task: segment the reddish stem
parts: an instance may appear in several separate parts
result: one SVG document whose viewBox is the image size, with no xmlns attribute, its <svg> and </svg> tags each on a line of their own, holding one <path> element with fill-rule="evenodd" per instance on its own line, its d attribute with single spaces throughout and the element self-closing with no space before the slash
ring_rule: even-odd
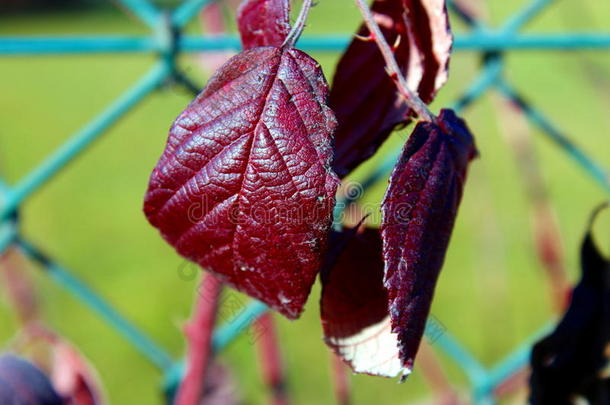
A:
<svg viewBox="0 0 610 405">
<path fill-rule="evenodd" d="M 532 221 L 532 230 L 536 246 L 536 252 L 549 280 L 551 296 L 556 312 L 561 313 L 565 310 L 568 303 L 567 299 L 570 288 L 562 246 L 562 238 L 549 195 L 548 188 L 541 170 L 527 121 L 519 111 L 520 106 L 509 100 L 498 103 L 500 113 L 499 118 L 502 130 L 513 152 L 519 173 L 525 186 L 525 191 L 531 205 Z"/>
<path fill-rule="evenodd" d="M 334 383 L 335 395 L 338 405 L 348 405 L 351 403 L 350 392 L 350 385 L 346 367 L 342 360 L 338 356 L 331 352 L 331 358 L 333 379 Z"/>
<path fill-rule="evenodd" d="M 385 61 L 387 72 L 395 83 L 399 92 L 403 98 L 408 107 L 414 111 L 422 121 L 435 122 L 437 117 L 430 111 L 425 103 L 420 99 L 418 95 L 409 88 L 405 78 L 402 74 L 394 55 L 392 49 L 387 42 L 376 21 L 371 11 L 364 0 L 355 0 L 356 4 L 360 10 L 363 17 L 364 22 L 367 26 L 369 30 L 371 38 L 375 41 Z"/>
<path fill-rule="evenodd" d="M 9 298 L 17 314 L 18 319 L 23 327 L 40 319 L 39 306 L 33 282 L 28 272 L 27 265 L 22 255 L 17 249 L 11 248 L 5 254 L 0 257 L 0 284 L 5 287 Z"/>
<path fill-rule="evenodd" d="M 213 3 L 209 5 L 200 11 L 200 18 L 202 25 L 208 33 L 213 35 L 224 34 L 226 30 L 224 19 L 223 12 L 219 3 Z"/>
<path fill-rule="evenodd" d="M 310 10 L 312 6 L 313 0 L 304 0 L 299 14 L 295 23 L 286 38 L 283 45 L 290 48 L 294 46 L 300 37 L 304 29 L 307 18 Z"/>
<path fill-rule="evenodd" d="M 549 279 L 551 296 L 557 313 L 561 314 L 566 310 L 569 303 L 569 294 L 571 287 L 567 275 L 565 260 L 563 255 L 562 240 L 558 225 L 551 206 L 550 201 L 545 200 L 543 201 L 532 201 L 534 218 L 533 225 L 537 248 L 537 252 L 539 259 L 545 270 Z"/>
<path fill-rule="evenodd" d="M 279 341 L 271 312 L 267 312 L 257 319 L 254 328 L 260 332 L 257 341 L 258 353 L 262 369 L 264 381 L 271 391 L 272 399 L 271 403 L 274 405 L 285 405 L 289 404 L 286 388 L 286 381 L 281 358 L 281 353 L 279 347 Z"/>
<path fill-rule="evenodd" d="M 184 332 L 188 343 L 187 366 L 186 373 L 178 392 L 175 403 L 177 405 L 199 405 L 203 397 L 206 379 L 206 373 L 212 356 L 211 349 L 212 336 L 217 314 L 220 293 L 222 289 L 222 282 L 207 272 L 202 283 L 202 288 L 197 298 L 196 307 L 190 321 L 185 325 Z"/>
<path fill-rule="evenodd" d="M 418 354 L 419 364 L 423 375 L 436 397 L 435 403 L 443 404 L 447 403 L 458 404 L 459 400 L 457 393 L 455 392 L 443 370 L 442 365 L 428 342 L 423 342 L 420 346 Z"/>
<path fill-rule="evenodd" d="M 521 390 L 527 385 L 530 372 L 528 368 L 522 368 L 498 384 L 493 390 L 493 394 L 495 398 L 504 398 Z"/>
</svg>

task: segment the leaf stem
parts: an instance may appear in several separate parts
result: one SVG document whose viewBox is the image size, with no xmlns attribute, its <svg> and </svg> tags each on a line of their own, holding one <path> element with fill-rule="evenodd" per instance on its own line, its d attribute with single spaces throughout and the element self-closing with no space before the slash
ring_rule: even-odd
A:
<svg viewBox="0 0 610 405">
<path fill-rule="evenodd" d="M 294 47 L 294 46 L 303 32 L 308 15 L 311 8 L 313 0 L 304 0 L 300 11 L 296 21 L 291 30 L 287 36 L 283 44 L 283 47 Z"/>
<path fill-rule="evenodd" d="M 364 22 L 367 26 L 370 32 L 371 37 L 376 43 L 385 61 L 388 73 L 396 85 L 399 92 L 410 109 L 414 111 L 421 120 L 432 122 L 436 121 L 435 115 L 430 111 L 425 103 L 420 99 L 418 95 L 409 88 L 405 78 L 402 74 L 394 56 L 394 53 L 387 42 L 365 0 L 355 0 L 357 6 L 362 14 Z"/>
</svg>

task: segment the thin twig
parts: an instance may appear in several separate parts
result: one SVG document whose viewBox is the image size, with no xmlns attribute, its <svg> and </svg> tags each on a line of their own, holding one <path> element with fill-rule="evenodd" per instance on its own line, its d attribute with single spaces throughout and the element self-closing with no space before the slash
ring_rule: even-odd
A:
<svg viewBox="0 0 610 405">
<path fill-rule="evenodd" d="M 499 122 L 503 133 L 513 152 L 517 164 L 516 166 L 525 186 L 525 191 L 531 205 L 532 221 L 532 229 L 538 257 L 546 272 L 550 285 L 550 290 L 555 309 L 559 313 L 563 313 L 568 303 L 567 297 L 570 286 L 567 274 L 567 267 L 563 252 L 561 233 L 548 192 L 548 187 L 541 172 L 538 158 L 531 137 L 531 132 L 525 118 L 517 111 L 511 100 L 498 100 Z"/>
<path fill-rule="evenodd" d="M 271 313 L 267 312 L 260 317 L 253 326 L 260 331 L 260 335 L 257 341 L 258 352 L 264 379 L 271 392 L 272 400 L 271 405 L 287 405 L 290 403 L 286 387 L 286 380 L 282 362 L 278 336 Z"/>
<path fill-rule="evenodd" d="M 356 4 L 360 10 L 364 21 L 370 31 L 370 35 L 377 45 L 385 61 L 388 73 L 396 85 L 399 92 L 410 109 L 414 111 L 421 120 L 432 122 L 436 121 L 435 115 L 430 111 L 425 103 L 409 88 L 405 78 L 403 76 L 394 56 L 394 53 L 388 44 L 375 19 L 371 11 L 364 0 L 355 0 Z"/>
<path fill-rule="evenodd" d="M 216 319 L 219 298 L 223 283 L 211 274 L 206 274 L 202 284 L 203 288 L 199 293 L 192 318 L 185 327 L 185 334 L 188 341 L 187 371 L 179 390 L 175 403 L 177 405 L 200 405 L 205 390 L 206 374 L 212 356 L 211 346 L 213 331 Z"/>
<path fill-rule="evenodd" d="M 294 47 L 294 46 L 303 32 L 308 15 L 311 8 L 313 0 L 304 0 L 300 12 L 294 25 L 289 33 L 286 38 L 283 44 L 284 47 Z"/>
<path fill-rule="evenodd" d="M 0 257 L 0 285 L 6 289 L 9 300 L 12 304 L 17 315 L 17 319 L 24 328 L 29 324 L 37 323 L 40 319 L 40 307 L 33 282 L 27 269 L 27 265 L 21 252 L 18 249 L 12 248 Z"/>
<path fill-rule="evenodd" d="M 460 404 L 459 398 L 448 379 L 436 354 L 428 342 L 422 342 L 419 349 L 418 356 L 420 369 L 427 383 L 430 387 L 435 397 L 435 401 L 432 403 L 443 403 Z"/>
</svg>

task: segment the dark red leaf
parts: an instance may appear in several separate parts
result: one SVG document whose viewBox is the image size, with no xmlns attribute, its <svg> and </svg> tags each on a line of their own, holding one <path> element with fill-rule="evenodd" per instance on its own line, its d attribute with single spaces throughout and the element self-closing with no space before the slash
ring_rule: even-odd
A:
<svg viewBox="0 0 610 405">
<path fill-rule="evenodd" d="M 462 194 L 468 163 L 477 154 L 473 138 L 464 122 L 450 110 L 442 110 L 437 123 L 421 122 L 414 129 L 390 178 L 390 184 L 382 205 L 383 220 L 381 226 L 385 267 L 384 283 L 388 291 L 390 316 L 392 323 L 392 331 L 398 334 L 402 364 L 407 369 L 411 369 L 426 323 L 437 279 L 442 266 Z"/>
<path fill-rule="evenodd" d="M 64 403 L 52 386 L 48 378 L 40 369 L 29 362 L 16 356 L 9 354 L 5 354 L 0 357 L 0 404 L 31 405 L 61 405 Z"/>
<path fill-rule="evenodd" d="M 410 113 L 398 94 L 395 85 L 386 72 L 384 61 L 375 42 L 355 38 L 341 59 L 337 67 L 330 95 L 330 105 L 336 113 L 339 125 L 335 137 L 335 158 L 333 166 L 339 176 L 343 177 L 373 154 L 397 126 L 408 124 Z M 393 44 L 401 37 L 394 55 L 411 88 L 416 90 L 424 102 L 431 102 L 436 92 L 446 81 L 449 58 L 452 41 L 444 0 L 376 0 L 372 6 L 372 11 L 388 43 Z M 357 33 L 365 37 L 370 34 L 364 24 Z"/>
<path fill-rule="evenodd" d="M 278 47 L 282 45 L 290 30 L 289 16 L 290 8 L 290 0 L 246 0 L 239 6 L 237 20 L 242 42 L 244 49 L 249 49 L 262 46 L 273 46 Z"/>
<path fill-rule="evenodd" d="M 604 257 L 596 246 L 591 230 L 591 226 L 596 216 L 607 204 L 595 210 L 581 248 L 581 260 L 582 278 L 574 290 L 568 310 L 553 332 L 533 346 L 531 359 L 532 373 L 530 379 L 530 403 L 534 405 L 544 405 L 548 404 L 569 405 L 579 403 L 575 399 L 578 395 L 587 399 L 589 404 L 607 404 L 610 397 L 610 379 L 602 373 L 609 363 L 607 348 L 610 343 L 610 258 Z"/>
<path fill-rule="evenodd" d="M 171 129 L 166 149 L 152 174 L 144 206 L 145 215 L 179 253 L 219 275 L 222 280 L 278 310 L 290 318 L 298 318 L 320 265 L 320 254 L 326 243 L 338 180 L 330 168 L 332 153 L 330 142 L 336 123 L 333 113 L 326 105 L 327 86 L 318 63 L 299 50 L 267 47 L 244 51 L 225 64 L 210 81 L 205 89 L 177 119 Z"/>
<path fill-rule="evenodd" d="M 338 246 L 342 250 L 334 263 L 325 268 L 321 274 L 322 285 L 321 308 L 322 324 L 326 343 L 356 372 L 385 376 L 397 376 L 402 369 L 398 354 L 398 344 L 396 334 L 391 333 L 390 321 L 388 311 L 388 296 L 383 284 L 384 267 L 382 257 L 382 244 L 379 229 L 366 228 L 362 233 L 355 233 L 354 229 L 333 234 L 333 246 Z"/>
</svg>

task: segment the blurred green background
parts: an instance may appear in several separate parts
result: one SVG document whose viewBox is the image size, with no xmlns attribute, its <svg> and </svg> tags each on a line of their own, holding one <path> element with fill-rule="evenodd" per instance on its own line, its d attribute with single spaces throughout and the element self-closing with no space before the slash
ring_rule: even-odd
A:
<svg viewBox="0 0 610 405">
<path fill-rule="evenodd" d="M 178 358 L 185 349 L 180 325 L 188 318 L 196 282 L 180 276 L 182 261 L 145 220 L 140 209 L 149 174 L 161 152 L 170 124 L 192 97 L 180 88 L 168 86 L 150 96 L 61 173 L 26 202 L 21 211 L 23 233 L 74 272 Z M 493 93 L 482 98 L 464 113 L 476 137 L 481 156 L 472 166 L 461 210 L 433 306 L 433 316 L 486 365 L 492 365 L 552 317 L 546 276 L 536 256 L 532 237 L 531 210 L 513 153 L 503 135 L 515 128 L 500 119 L 502 112 Z M 105 54 L 84 56 L 0 57 L 0 172 L 13 184 L 133 83 L 154 61 L 153 55 Z M 506 54 L 506 76 L 540 109 L 597 161 L 610 168 L 610 51 L 549 52 L 523 51 Z M 47 321 L 80 348 L 98 368 L 112 404 L 160 404 L 161 375 L 151 365 L 94 314 L 41 274 L 36 277 Z M 532 137 L 559 224 L 571 280 L 578 277 L 578 246 L 591 208 L 604 199 L 603 191 L 535 128 Z M 277 317 L 291 394 L 295 404 L 333 404 L 328 351 L 322 341 L 318 306 L 319 288 L 317 284 L 301 320 L 292 323 Z M 94 4 L 87 7 L 7 12 L 0 15 L 0 35 L 148 34 L 145 26 L 110 3 Z M 552 6 L 526 28 L 525 32 L 610 31 L 610 2 L 597 0 L 562 1 Z M 395 381 L 359 375 L 351 377 L 355 404 L 412 404 L 429 397 L 429 388 L 417 369 L 402 386 Z M 258 370 L 256 352 L 243 335 L 221 357 L 234 373 L 241 398 L 245 404 L 264 404 L 266 395 Z M 358 13 L 351 0 L 322 0 L 312 11 L 306 33 L 352 33 L 358 24 Z M 453 101 L 477 74 L 481 56 L 472 52 L 458 52 L 453 55 L 449 80 L 432 107 L 435 111 Z M 480 0 L 492 24 L 498 24 L 526 2 L 522 1 Z M 350 176 L 361 180 L 389 151 L 402 147 L 407 131 L 393 135 L 377 156 Z M 15 334 L 16 322 L 4 295 L 0 295 L 0 342 L 6 342 Z M 180 62 L 189 75 L 203 85 L 206 76 L 196 55 L 183 55 Z M 462 391 L 467 383 L 457 366 L 441 356 L 450 380 Z M 338 54 L 315 54 L 330 80 Z M 379 203 L 386 185 L 384 179 L 365 196 L 368 203 Z M 597 232 L 605 247 L 610 245 L 610 222 L 605 217 Z M 188 27 L 191 33 L 201 32 L 196 20 Z M 452 17 L 456 33 L 464 28 Z"/>
</svg>

